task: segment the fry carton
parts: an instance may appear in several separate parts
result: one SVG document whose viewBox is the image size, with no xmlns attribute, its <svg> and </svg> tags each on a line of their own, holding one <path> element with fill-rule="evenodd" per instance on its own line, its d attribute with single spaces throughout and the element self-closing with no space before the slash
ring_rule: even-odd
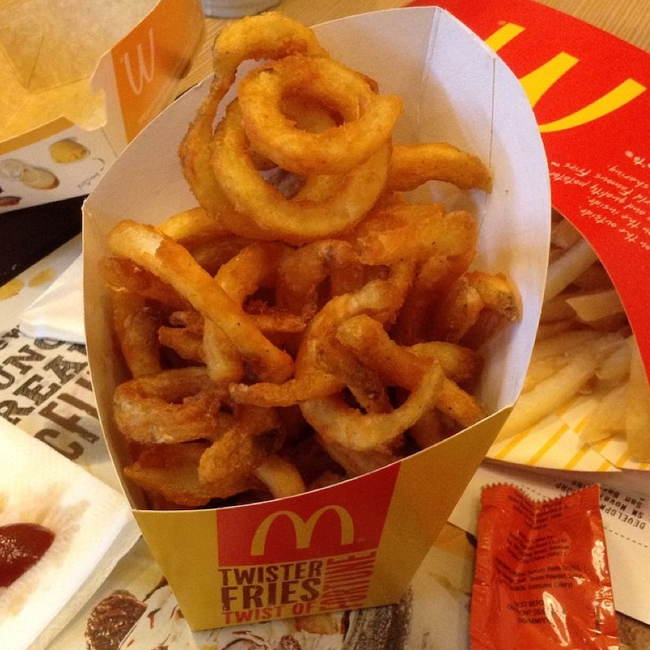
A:
<svg viewBox="0 0 650 650">
<path fill-rule="evenodd" d="M 374 12 L 316 26 L 317 37 L 334 58 L 378 80 L 381 92 L 401 95 L 405 106 L 394 137 L 399 143 L 444 140 L 479 156 L 493 170 L 494 190 L 488 195 L 479 192 L 445 197 L 452 208 L 459 201 L 474 213 L 481 227 L 477 265 L 509 276 L 520 293 L 524 318 L 489 342 L 479 395 L 492 414 L 476 425 L 424 451 L 360 477 L 293 497 L 247 505 L 203 510 L 151 511 L 140 493 L 125 482 L 124 487 L 147 542 L 166 575 L 191 628 L 198 629 L 379 605 L 398 601 L 491 444 L 521 390 L 538 322 L 547 265 L 550 203 L 548 169 L 537 125 L 521 85 L 495 54 L 460 22 L 437 7 Z M 183 178 L 176 150 L 211 82 L 207 80 L 174 103 L 134 140 L 97 186 L 84 205 L 84 275 L 87 342 L 94 389 L 105 434 L 118 471 L 130 460 L 111 416 L 114 386 L 125 378 L 125 371 L 113 350 L 108 299 L 99 276 L 99 260 L 107 254 L 106 235 L 118 221 L 127 218 L 154 224 L 197 204 Z"/>
<path fill-rule="evenodd" d="M 650 207 L 650 137 L 645 124 L 650 106 L 650 54 L 617 37 L 569 15 L 530 0 L 476 1 L 445 0 L 437 3 L 473 29 L 504 60 L 521 81 L 536 116 L 548 158 L 553 207 L 572 223 L 589 243 L 609 275 L 625 311 L 640 352 L 646 375 L 650 375 L 650 292 L 643 289 L 650 266 Z M 578 471 L 617 472 L 623 470 L 650 470 L 646 439 L 644 459 L 636 457 L 624 436 L 616 435 L 587 444 L 582 436 L 589 418 L 600 403 L 601 396 L 584 391 L 548 417 L 517 435 L 498 442 L 488 455 L 496 460 L 545 468 Z M 619 400 L 617 408 L 621 412 L 624 400 Z M 413 5 L 430 4 L 425 0 Z"/>
<path fill-rule="evenodd" d="M 0 83 L 3 89 L 0 99 L 0 213 L 88 194 L 125 145 L 159 112 L 173 99 L 177 85 L 201 37 L 204 18 L 199 0 L 148 0 L 107 2 L 92 0 L 81 11 L 78 3 L 67 0 L 19 0 L 0 5 Z"/>
</svg>

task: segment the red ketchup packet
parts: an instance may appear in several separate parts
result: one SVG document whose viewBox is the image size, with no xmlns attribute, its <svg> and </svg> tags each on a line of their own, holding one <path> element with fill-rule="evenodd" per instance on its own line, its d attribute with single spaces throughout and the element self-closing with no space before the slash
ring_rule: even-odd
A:
<svg viewBox="0 0 650 650">
<path fill-rule="evenodd" d="M 478 541 L 471 610 L 470 629 L 473 650 L 547 650 L 553 648 L 572 650 L 617 650 L 620 645 L 600 507 L 600 489 L 595 485 L 559 498 L 541 501 L 531 500 L 513 485 L 500 484 L 483 488 L 478 528 Z"/>
</svg>

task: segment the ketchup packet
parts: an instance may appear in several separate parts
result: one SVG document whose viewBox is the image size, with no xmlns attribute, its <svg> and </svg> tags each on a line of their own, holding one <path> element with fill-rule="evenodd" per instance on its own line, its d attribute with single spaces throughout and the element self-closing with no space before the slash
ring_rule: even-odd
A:
<svg viewBox="0 0 650 650">
<path fill-rule="evenodd" d="M 559 498 L 534 502 L 514 486 L 502 484 L 483 488 L 478 529 L 478 542 L 470 624 L 472 650 L 546 650 L 550 648 L 573 650 L 617 650 L 620 646 L 600 508 L 600 490 L 596 485 Z"/>
</svg>

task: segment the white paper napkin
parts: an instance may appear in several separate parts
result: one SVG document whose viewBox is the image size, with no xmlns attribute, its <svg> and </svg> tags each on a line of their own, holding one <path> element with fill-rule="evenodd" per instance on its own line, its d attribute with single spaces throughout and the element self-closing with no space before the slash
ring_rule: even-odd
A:
<svg viewBox="0 0 650 650">
<path fill-rule="evenodd" d="M 41 650 L 63 629 L 106 578 L 116 564 L 138 539 L 139 533 L 125 497 L 42 443 L 0 417 L 0 526 L 18 523 L 38 524 L 51 530 L 55 536 L 52 544 L 39 561 L 8 587 L 0 588 L 0 646 L 14 650 Z"/>
<path fill-rule="evenodd" d="M 74 343 L 85 343 L 83 307 L 82 272 L 82 258 L 80 254 L 49 288 L 45 291 L 26 309 L 19 316 L 19 325 L 22 334 L 35 338 L 46 338 Z"/>
</svg>

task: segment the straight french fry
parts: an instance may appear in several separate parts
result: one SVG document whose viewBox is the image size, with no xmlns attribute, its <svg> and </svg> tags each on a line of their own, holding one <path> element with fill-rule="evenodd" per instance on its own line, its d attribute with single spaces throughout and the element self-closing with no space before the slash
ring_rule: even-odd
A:
<svg viewBox="0 0 650 650">
<path fill-rule="evenodd" d="M 566 366 L 567 359 L 563 354 L 535 360 L 530 364 L 526 376 L 522 389 L 522 393 L 527 393 L 540 383 L 552 377 L 561 369 Z"/>
<path fill-rule="evenodd" d="M 580 320 L 589 322 L 598 320 L 604 317 L 622 313 L 624 309 L 617 292 L 613 287 L 606 290 L 594 293 L 587 293 L 567 298 L 566 303 L 573 309 Z"/>
<path fill-rule="evenodd" d="M 497 438 L 497 442 L 505 440 L 527 429 L 566 403 L 594 374 L 598 366 L 598 360 L 587 351 L 576 355 L 567 365 L 554 375 L 538 384 L 530 392 L 522 394 Z"/>
<path fill-rule="evenodd" d="M 551 231 L 551 245 L 563 250 L 567 250 L 579 241 L 582 237 L 580 233 L 571 222 L 561 217 L 560 213 L 555 213 Z"/>
<path fill-rule="evenodd" d="M 630 365 L 632 348 L 635 344 L 632 337 L 628 337 L 622 345 L 612 352 L 601 364 L 596 373 L 597 378 L 602 382 L 608 384 L 624 383 L 628 380 L 630 372 Z"/>
<path fill-rule="evenodd" d="M 630 361 L 630 379 L 628 387 L 626 405 L 625 430 L 630 457 L 639 462 L 650 462 L 650 389 L 638 347 L 635 343 L 631 348 L 632 353 Z"/>
<path fill-rule="evenodd" d="M 626 402 L 628 387 L 626 382 L 613 388 L 602 396 L 598 405 L 590 414 L 580 434 L 581 439 L 588 444 L 596 442 L 625 432 L 626 412 L 624 406 Z"/>
<path fill-rule="evenodd" d="M 644 366 L 620 298 L 606 270 L 580 232 L 557 212 L 553 212 L 549 270 L 540 325 L 520 398 L 506 424 L 497 438 L 497 443 L 522 432 L 582 394 L 591 394 L 594 405 L 579 431 L 580 438 L 588 445 L 614 437 L 625 438 L 630 458 L 637 462 L 650 462 L 650 392 Z"/>
<path fill-rule="evenodd" d="M 562 333 L 539 342 L 535 346 L 532 356 L 532 361 L 535 361 L 570 354 L 576 350 L 582 349 L 586 346 L 590 346 L 598 341 L 605 342 L 605 334 L 592 330 L 576 330 L 568 332 Z"/>
<path fill-rule="evenodd" d="M 545 302 L 556 296 L 568 286 L 584 271 L 597 261 L 597 257 L 587 240 L 581 239 L 562 256 L 553 261 L 549 266 L 544 297 Z"/>
</svg>

